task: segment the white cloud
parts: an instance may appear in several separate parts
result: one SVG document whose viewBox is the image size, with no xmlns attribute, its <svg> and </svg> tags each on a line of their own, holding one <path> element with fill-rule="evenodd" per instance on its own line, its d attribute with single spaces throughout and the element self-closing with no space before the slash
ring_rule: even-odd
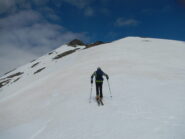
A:
<svg viewBox="0 0 185 139">
<path fill-rule="evenodd" d="M 1 75 L 15 68 L 18 68 L 16 67 L 23 65 L 21 64 L 25 64 L 30 61 L 38 57 L 38 55 L 36 55 L 32 52 L 27 50 L 28 49 L 22 49 L 21 47 L 5 45 L 1 45 L 0 48 L 1 49 L 0 54 L 0 75 Z"/>
<path fill-rule="evenodd" d="M 60 0 L 66 2 L 75 6 L 79 8 L 84 8 L 89 5 L 94 1 L 96 0 Z"/>
<path fill-rule="evenodd" d="M 42 15 L 39 13 L 35 11 L 31 10 L 25 10 L 6 17 L 1 19 L 0 20 L 0 31 L 1 29 L 0 36 L 0 75 L 15 67 L 19 66 L 26 63 L 35 58 L 40 56 L 65 43 L 75 38 L 83 39 L 87 39 L 86 34 L 84 33 L 78 33 L 72 32 L 68 30 L 62 26 L 55 24 L 50 23 L 44 19 Z"/>
<path fill-rule="evenodd" d="M 107 16 L 108 16 L 112 13 L 111 12 L 108 8 L 102 8 L 101 11 L 101 13 Z"/>
<path fill-rule="evenodd" d="M 0 3 L 0 14 L 3 13 L 5 13 L 7 10 L 8 9 L 12 8 L 15 4 L 15 1 L 7 0 L 1 0 Z"/>
<path fill-rule="evenodd" d="M 93 16 L 94 15 L 94 11 L 92 7 L 90 7 L 92 3 L 96 1 L 97 0 L 59 0 L 67 3 L 68 3 L 84 11 L 84 15 L 87 16 Z"/>
<path fill-rule="evenodd" d="M 47 10 L 49 2 L 53 2 L 51 3 L 55 5 L 55 6 L 59 8 L 66 3 L 67 3 L 76 7 L 81 10 L 83 10 L 85 16 L 90 16 L 94 15 L 94 11 L 92 7 L 91 8 L 92 4 L 96 2 L 96 0 L 56 0 L 52 1 L 48 0 L 0 0 L 0 14 L 5 14 L 18 12 L 20 9 L 24 9 L 28 10 L 33 8 L 31 7 L 36 7 L 34 8 L 38 10 L 46 8 Z M 51 19 L 57 20 L 55 19 L 59 18 L 53 14 L 51 16 L 51 14 L 47 16 L 52 18 Z M 100 1 L 102 4 L 107 3 L 108 0 L 100 0 Z M 102 12 L 106 12 L 108 11 L 104 11 Z"/>
<path fill-rule="evenodd" d="M 122 18 L 118 18 L 115 22 L 115 26 L 121 27 L 124 26 L 135 26 L 139 24 L 139 21 L 138 21 L 134 19 L 128 19 Z"/>
<path fill-rule="evenodd" d="M 19 11 L 21 9 L 31 9 L 33 5 L 36 8 L 41 7 L 45 7 L 43 6 L 47 7 L 46 6 L 50 0 L 0 0 L 0 14 L 9 13 L 13 13 Z M 63 0 L 61 0 L 62 3 Z"/>
<path fill-rule="evenodd" d="M 3 29 L 14 28 L 15 26 L 15 28 L 19 27 L 28 26 L 40 21 L 43 20 L 41 15 L 37 12 L 32 10 L 24 10 L 26 11 L 21 11 L 10 15 L 4 18 L 1 18 L 0 21 L 0 27 L 3 27 Z"/>
<path fill-rule="evenodd" d="M 94 10 L 92 8 L 88 7 L 84 10 L 86 11 L 83 13 L 87 16 L 93 16 L 94 14 Z"/>
<path fill-rule="evenodd" d="M 4 15 L 0 19 L 0 75 L 15 67 L 19 66 L 28 62 L 33 59 L 40 56 L 73 39 L 76 38 L 84 40 L 88 40 L 86 33 L 82 32 L 78 33 L 70 31 L 64 27 L 60 25 L 55 24 L 46 20 L 58 21 L 62 19 L 57 15 L 54 10 L 48 7 L 47 5 L 50 0 L 29 0 L 31 1 L 25 0 L 0 0 L 0 15 Z M 54 3 L 60 5 L 67 3 L 72 5 L 84 11 L 85 16 L 91 16 L 95 13 L 92 8 L 87 8 L 94 0 L 60 0 L 58 1 L 52 1 L 54 5 Z M 33 5 L 37 11 L 32 9 Z M 43 17 L 42 13 L 46 13 Z"/>
<path fill-rule="evenodd" d="M 61 5 L 65 2 L 74 6 L 76 6 L 76 7 L 81 9 L 91 5 L 92 3 L 96 1 L 97 0 L 56 0 L 52 1 L 48 0 L 0 0 L 0 13 L 3 13 L 13 9 L 20 8 L 31 8 L 31 4 L 32 5 L 40 7 L 44 6 L 49 3 L 47 2 L 52 2 L 53 4 L 55 3 L 57 5 Z M 103 2 L 108 0 L 101 0 Z"/>
<path fill-rule="evenodd" d="M 37 6 L 43 6 L 49 2 L 51 0 L 28 0 L 33 3 Z"/>
<path fill-rule="evenodd" d="M 26 0 L 0 0 L 0 14 L 7 13 L 9 13 L 14 12 L 18 10 L 18 8 L 30 8 L 30 3 L 31 5 L 30 1 Z"/>
</svg>

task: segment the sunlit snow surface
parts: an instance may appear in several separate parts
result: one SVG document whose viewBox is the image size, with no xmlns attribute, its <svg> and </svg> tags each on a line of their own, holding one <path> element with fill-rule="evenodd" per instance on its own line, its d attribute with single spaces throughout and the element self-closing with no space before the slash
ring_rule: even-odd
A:
<svg viewBox="0 0 185 139">
<path fill-rule="evenodd" d="M 0 139 L 185 139 L 185 42 L 157 39 L 132 37 L 128 37 L 120 40 L 87 49 L 80 47 L 76 52 L 56 60 L 53 59 L 56 55 L 75 48 L 64 45 L 57 49 L 51 54 L 47 54 L 33 62 L 21 67 L 10 73 L 2 78 L 17 72 L 24 72 L 18 81 L 10 83 L 0 89 Z M 99 66 L 109 75 L 110 79 L 109 81 L 113 97 L 111 99 L 106 79 L 104 82 L 104 106 L 98 107 L 94 99 L 95 95 L 95 86 L 93 86 L 93 94 L 92 102 L 89 104 L 90 86 L 90 76 Z M 44 66 L 46 68 L 37 74 L 33 73 Z M 40 63 L 31 69 L 32 64 L 39 62 Z"/>
</svg>

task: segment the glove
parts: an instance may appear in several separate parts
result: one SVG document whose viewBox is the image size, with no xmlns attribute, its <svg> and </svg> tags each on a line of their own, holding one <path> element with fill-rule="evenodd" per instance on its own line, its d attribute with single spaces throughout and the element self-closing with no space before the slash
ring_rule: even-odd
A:
<svg viewBox="0 0 185 139">
<path fill-rule="evenodd" d="M 91 84 L 93 84 L 93 80 L 91 80 Z"/>
<path fill-rule="evenodd" d="M 107 80 L 109 80 L 109 76 L 108 75 L 106 76 Z"/>
</svg>

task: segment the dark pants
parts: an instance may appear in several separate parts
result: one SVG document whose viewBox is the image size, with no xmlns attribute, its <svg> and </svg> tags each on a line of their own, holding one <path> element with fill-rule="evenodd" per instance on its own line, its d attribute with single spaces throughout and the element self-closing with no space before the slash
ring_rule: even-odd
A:
<svg viewBox="0 0 185 139">
<path fill-rule="evenodd" d="M 101 97 L 102 98 L 103 98 L 102 89 L 103 82 L 96 82 L 96 95 Z"/>
</svg>

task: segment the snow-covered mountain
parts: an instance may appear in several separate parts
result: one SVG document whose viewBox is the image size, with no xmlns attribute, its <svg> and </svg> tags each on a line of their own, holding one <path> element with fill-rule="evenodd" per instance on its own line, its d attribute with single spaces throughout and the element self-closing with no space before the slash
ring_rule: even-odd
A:
<svg viewBox="0 0 185 139">
<path fill-rule="evenodd" d="M 99 43 L 86 46 L 82 44 L 78 45 L 64 45 L 53 51 L 27 64 L 8 73 L 0 78 L 0 138 L 3 139 L 114 139 L 185 139 L 185 46 L 185 42 L 169 40 L 133 37 L 128 37 L 109 43 L 103 44 Z M 98 107 L 94 99 L 95 93 L 95 87 L 93 84 L 93 98 L 91 103 L 89 103 L 90 87 L 91 89 L 90 77 L 97 67 L 101 67 L 110 77 L 109 81 L 113 97 L 111 100 L 107 82 L 104 80 L 104 106 Z"/>
</svg>

